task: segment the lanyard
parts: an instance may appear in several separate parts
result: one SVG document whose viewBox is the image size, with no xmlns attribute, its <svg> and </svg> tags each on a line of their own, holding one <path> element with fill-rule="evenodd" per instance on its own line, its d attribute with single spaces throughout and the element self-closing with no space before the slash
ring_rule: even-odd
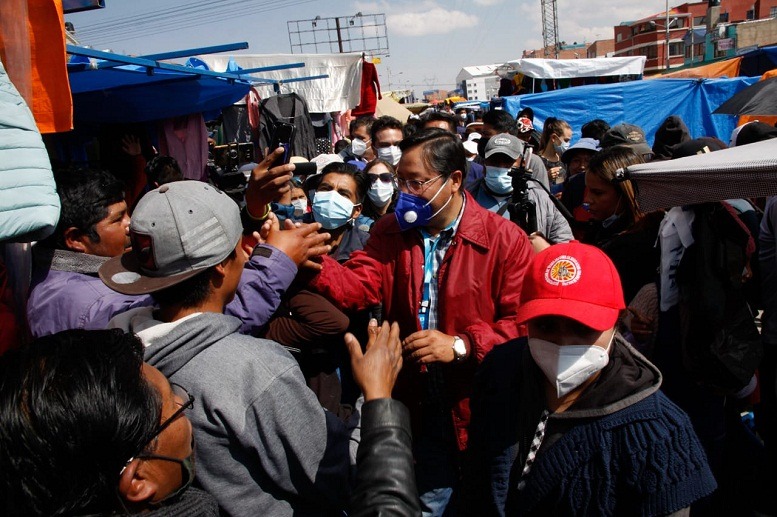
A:
<svg viewBox="0 0 777 517">
<path fill-rule="evenodd" d="M 431 284 L 434 280 L 434 269 L 435 255 L 440 241 L 444 239 L 443 233 L 451 229 L 455 225 L 456 221 L 454 221 L 434 238 L 423 228 L 419 229 L 423 237 L 424 251 L 424 276 L 422 296 L 418 317 L 422 330 L 428 330 L 429 326 L 429 312 L 431 309 Z"/>
<path fill-rule="evenodd" d="M 419 312 L 419 319 L 422 330 L 427 330 L 429 323 L 429 316 L 431 292 L 431 285 L 434 275 L 434 256 L 436 252 L 438 244 L 441 240 L 440 236 L 433 238 L 427 234 L 423 229 L 422 231 L 424 246 L 424 276 L 422 296 Z"/>
</svg>

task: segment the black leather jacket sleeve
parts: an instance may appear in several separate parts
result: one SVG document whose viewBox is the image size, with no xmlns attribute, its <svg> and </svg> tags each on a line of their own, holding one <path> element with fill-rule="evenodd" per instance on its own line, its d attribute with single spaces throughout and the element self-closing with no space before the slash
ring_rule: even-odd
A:
<svg viewBox="0 0 777 517">
<path fill-rule="evenodd" d="M 410 428 L 409 412 L 403 404 L 393 399 L 379 399 L 365 403 L 362 408 L 361 440 L 357 454 L 357 470 L 356 487 L 352 495 L 350 516 L 416 516 L 421 515 L 419 500 L 415 483 Z"/>
</svg>

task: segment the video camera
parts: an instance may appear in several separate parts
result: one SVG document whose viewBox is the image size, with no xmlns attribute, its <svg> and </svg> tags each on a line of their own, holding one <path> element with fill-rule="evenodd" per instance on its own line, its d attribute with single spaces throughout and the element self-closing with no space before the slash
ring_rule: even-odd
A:
<svg viewBox="0 0 777 517">
<path fill-rule="evenodd" d="M 513 167 L 509 170 L 509 174 L 512 180 L 512 185 L 513 189 L 511 198 L 508 204 L 508 209 L 511 221 L 517 224 L 529 235 L 537 231 L 538 227 L 536 212 L 536 204 L 534 200 L 529 198 L 529 181 L 536 181 L 527 170 L 527 166 L 533 153 L 533 149 L 531 145 L 525 144 L 519 167 Z"/>
</svg>

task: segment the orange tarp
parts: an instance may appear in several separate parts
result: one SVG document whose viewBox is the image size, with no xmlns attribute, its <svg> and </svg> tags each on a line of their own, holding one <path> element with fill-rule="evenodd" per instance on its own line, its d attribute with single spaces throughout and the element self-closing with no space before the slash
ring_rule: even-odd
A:
<svg viewBox="0 0 777 517">
<path fill-rule="evenodd" d="M 654 78 L 715 78 L 725 76 L 731 78 L 738 77 L 740 71 L 741 57 L 738 57 L 706 65 L 672 72 L 658 76 L 654 76 Z"/>
<path fill-rule="evenodd" d="M 65 47 L 64 20 L 61 0 L 0 0 L 0 56 L 9 76 L 30 107 L 40 132 L 45 133 L 69 131 L 73 128 L 72 100 L 67 71 L 67 57 Z"/>
</svg>

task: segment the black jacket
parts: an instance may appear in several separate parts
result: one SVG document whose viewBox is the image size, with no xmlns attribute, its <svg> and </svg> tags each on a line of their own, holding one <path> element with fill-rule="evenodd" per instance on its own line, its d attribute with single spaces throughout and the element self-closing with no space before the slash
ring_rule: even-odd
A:
<svg viewBox="0 0 777 517">
<path fill-rule="evenodd" d="M 356 487 L 352 495 L 350 517 L 374 516 L 400 516 L 421 515 L 420 505 L 415 482 L 411 441 L 409 413 L 407 409 L 402 403 L 392 399 L 379 399 L 365 403 L 362 408 L 361 439 L 357 454 L 357 472 Z"/>
</svg>

